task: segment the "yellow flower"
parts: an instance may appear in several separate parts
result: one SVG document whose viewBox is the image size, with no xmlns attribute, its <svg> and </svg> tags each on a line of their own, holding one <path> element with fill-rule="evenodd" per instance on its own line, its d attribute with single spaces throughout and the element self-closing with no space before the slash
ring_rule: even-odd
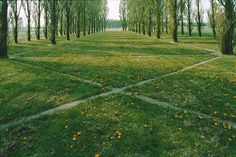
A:
<svg viewBox="0 0 236 157">
<path fill-rule="evenodd" d="M 119 134 L 118 139 L 121 139 L 121 135 L 120 136 Z"/>
<path fill-rule="evenodd" d="M 200 115 L 197 117 L 202 120 L 204 117 Z"/>
<path fill-rule="evenodd" d="M 95 157 L 99 157 L 100 156 L 98 152 L 97 154 L 96 152 Z"/>
<path fill-rule="evenodd" d="M 219 113 L 216 111 L 215 110 L 214 115 L 217 115 Z"/>
<path fill-rule="evenodd" d="M 82 132 L 77 132 L 77 135 L 80 135 L 81 133 Z"/>
<path fill-rule="evenodd" d="M 232 126 L 230 125 L 228 125 L 228 129 L 232 129 Z"/>
<path fill-rule="evenodd" d="M 75 141 L 76 139 L 76 137 L 73 137 L 72 140 Z"/>
<path fill-rule="evenodd" d="M 217 126 L 218 126 L 218 122 L 214 122 L 214 125 Z"/>
</svg>

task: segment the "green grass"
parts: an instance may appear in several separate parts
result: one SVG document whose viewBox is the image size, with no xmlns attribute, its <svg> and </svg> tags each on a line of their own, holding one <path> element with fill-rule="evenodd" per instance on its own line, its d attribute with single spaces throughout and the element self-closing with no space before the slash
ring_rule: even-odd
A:
<svg viewBox="0 0 236 157">
<path fill-rule="evenodd" d="M 236 56 L 224 56 L 218 59 L 208 63 L 168 77 L 158 79 L 143 85 L 125 89 L 133 94 L 133 96 L 127 96 L 120 94 L 114 94 L 90 100 L 75 107 L 11 126 L 0 130 L 0 156 L 11 156 L 15 157 L 32 156 L 94 156 L 98 153 L 102 156 L 134 157 L 177 156 L 197 156 L 234 156 L 236 148 L 236 131 L 228 124 L 219 122 L 215 125 L 213 116 L 227 121 L 236 122 L 235 114 L 236 94 Z M 25 117 L 38 114 L 66 103 L 87 98 L 117 88 L 127 87 L 142 81 L 159 77 L 216 57 L 204 48 L 218 50 L 217 42 L 210 35 L 200 38 L 195 35 L 194 37 L 180 36 L 180 43 L 174 44 L 168 35 L 164 35 L 158 40 L 153 37 L 148 37 L 128 32 L 114 32 L 99 33 L 77 39 L 73 36 L 71 41 L 67 41 L 63 38 L 58 38 L 58 45 L 52 47 L 49 41 L 44 39 L 37 41 L 28 42 L 21 40 L 21 44 L 12 44 L 10 48 L 10 59 L 0 59 L 0 124 L 6 124 Z M 145 95 L 183 109 L 188 109 L 189 112 L 179 111 L 166 107 L 152 104 L 137 99 L 134 95 Z M 190 111 L 196 111 L 211 116 L 202 118 Z M 82 81 L 87 80 L 103 84 L 102 87 Z M 121 135 L 119 140 L 117 130 Z M 82 132 L 78 137 L 77 132 Z"/>
</svg>

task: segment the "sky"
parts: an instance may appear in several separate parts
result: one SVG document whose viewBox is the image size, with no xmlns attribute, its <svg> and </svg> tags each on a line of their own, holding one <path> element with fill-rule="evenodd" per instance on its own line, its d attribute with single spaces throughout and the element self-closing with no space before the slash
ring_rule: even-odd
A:
<svg viewBox="0 0 236 157">
<path fill-rule="evenodd" d="M 108 9 L 109 7 L 108 19 L 120 20 L 119 19 L 119 8 L 120 0 L 108 0 Z"/>
<path fill-rule="evenodd" d="M 120 0 L 108 0 L 108 9 L 109 7 L 108 19 L 112 19 L 119 20 L 119 6 Z M 204 9 L 205 13 L 205 15 L 204 20 L 207 21 L 207 17 L 206 10 L 209 9 L 210 6 L 209 1 L 210 0 L 202 0 L 202 5 Z M 194 7 L 195 3 L 193 1 L 193 8 L 196 8 Z"/>
</svg>

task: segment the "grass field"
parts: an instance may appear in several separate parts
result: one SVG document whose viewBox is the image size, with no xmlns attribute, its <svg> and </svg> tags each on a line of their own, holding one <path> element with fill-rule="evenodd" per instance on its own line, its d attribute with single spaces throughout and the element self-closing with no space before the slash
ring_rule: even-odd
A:
<svg viewBox="0 0 236 157">
<path fill-rule="evenodd" d="M 210 35 L 202 38 L 181 36 L 179 43 L 173 43 L 169 37 L 165 35 L 159 40 L 153 37 L 148 37 L 129 32 L 111 31 L 94 34 L 80 39 L 72 38 L 71 42 L 59 37 L 57 46 L 52 46 L 48 40 L 35 41 L 30 42 L 22 41 L 19 45 L 12 44 L 9 49 L 9 59 L 0 59 L 0 66 L 0 156 L 11 156 L 16 157 L 33 156 L 38 157 L 64 156 L 89 157 L 93 156 L 120 157 L 155 157 L 159 156 L 200 157 L 210 156 L 219 157 L 235 157 L 236 151 L 236 56 L 223 56 L 217 53 L 219 49 L 216 41 Z"/>
</svg>

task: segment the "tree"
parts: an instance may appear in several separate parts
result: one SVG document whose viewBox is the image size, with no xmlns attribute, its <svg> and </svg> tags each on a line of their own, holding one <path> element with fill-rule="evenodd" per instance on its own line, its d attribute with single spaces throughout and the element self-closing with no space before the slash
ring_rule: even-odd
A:
<svg viewBox="0 0 236 157">
<path fill-rule="evenodd" d="M 8 28 L 8 19 L 7 21 L 8 15 L 7 16 L 8 5 L 7 0 L 4 0 L 0 1 L 0 57 L 7 57 L 7 44 Z"/>
<path fill-rule="evenodd" d="M 77 33 L 76 34 L 77 38 L 80 38 L 81 26 L 81 14 L 82 6 L 81 1 L 77 1 L 76 4 L 76 6 L 77 10 L 76 8 L 77 18 L 77 30 L 76 28 Z"/>
<path fill-rule="evenodd" d="M 45 24 L 44 29 L 44 35 L 47 40 L 48 36 L 48 5 L 47 0 L 44 0 L 44 20 Z"/>
<path fill-rule="evenodd" d="M 41 22 L 41 13 L 43 9 L 42 4 L 43 1 L 41 0 L 35 0 L 34 3 L 35 9 L 34 7 L 35 14 L 35 18 L 36 32 L 36 36 L 37 40 L 40 40 L 40 36 Z"/>
<path fill-rule="evenodd" d="M 49 9 L 48 12 L 49 10 L 50 24 L 50 31 L 51 35 L 50 39 L 52 43 L 52 45 L 56 45 L 56 24 L 57 24 L 56 22 L 57 16 L 58 0 L 51 0 L 46 2 L 48 2 Z"/>
<path fill-rule="evenodd" d="M 216 38 L 216 4 L 215 0 L 210 0 L 211 8 L 209 12 L 208 10 L 208 17 L 210 22 L 210 26 L 211 25 L 214 38 Z"/>
<path fill-rule="evenodd" d="M 11 3 L 11 11 L 12 15 L 10 16 L 12 16 L 12 20 L 11 21 L 13 25 L 13 35 L 15 43 L 18 43 L 18 31 L 19 17 L 21 8 L 21 4 L 19 5 L 17 0 L 12 0 Z"/>
<path fill-rule="evenodd" d="M 186 8 L 186 0 L 180 0 L 180 15 L 181 29 L 181 34 L 184 35 L 184 16 Z"/>
<path fill-rule="evenodd" d="M 191 18 L 192 10 L 192 0 L 187 0 L 187 12 L 188 24 L 188 28 L 189 36 L 192 36 L 192 22 Z"/>
<path fill-rule="evenodd" d="M 170 6 L 169 5 L 170 9 L 170 12 L 172 20 L 172 38 L 174 42 L 178 42 L 178 0 L 169 0 Z"/>
<path fill-rule="evenodd" d="M 87 28 L 86 21 L 86 3 L 87 5 L 86 0 L 83 0 L 83 33 L 85 37 L 86 33 L 86 26 Z"/>
<path fill-rule="evenodd" d="M 196 18 L 197 27 L 199 36 L 201 37 L 202 35 L 202 30 L 203 20 L 203 16 L 204 12 L 200 5 L 201 5 L 201 0 L 196 0 L 197 13 Z"/>
<path fill-rule="evenodd" d="M 65 4 L 63 0 L 59 0 L 58 4 L 59 8 L 59 24 L 60 26 L 59 31 L 61 36 L 63 36 L 65 33 L 64 34 L 65 30 L 64 25 L 65 27 L 64 22 L 64 10 L 65 12 L 64 6 Z M 79 2 L 81 1 L 76 1 Z"/>
<path fill-rule="evenodd" d="M 163 6 L 164 8 L 163 1 L 161 0 L 156 0 L 156 5 L 157 19 L 157 38 L 160 38 L 161 36 L 161 24 L 162 12 Z"/>
<path fill-rule="evenodd" d="M 32 6 L 32 1 L 30 0 L 22 0 L 22 4 L 27 20 L 27 40 L 30 41 L 31 41 L 31 20 Z"/>
<path fill-rule="evenodd" d="M 120 17 L 121 24 L 123 28 L 123 31 L 126 31 L 127 29 L 127 0 L 121 0 L 119 9 Z"/>
<path fill-rule="evenodd" d="M 70 40 L 70 28 L 71 16 L 71 12 L 72 2 L 74 1 L 69 0 L 65 0 L 65 4 L 66 18 L 66 34 L 67 40 Z"/>
<path fill-rule="evenodd" d="M 224 18 L 222 23 L 223 23 L 221 30 L 222 30 L 221 42 L 221 50 L 223 54 L 233 54 L 233 50 L 234 46 L 233 41 L 234 36 L 235 22 L 235 13 L 236 1 L 234 0 L 219 0 L 219 3 L 223 6 L 224 10 Z"/>
</svg>

